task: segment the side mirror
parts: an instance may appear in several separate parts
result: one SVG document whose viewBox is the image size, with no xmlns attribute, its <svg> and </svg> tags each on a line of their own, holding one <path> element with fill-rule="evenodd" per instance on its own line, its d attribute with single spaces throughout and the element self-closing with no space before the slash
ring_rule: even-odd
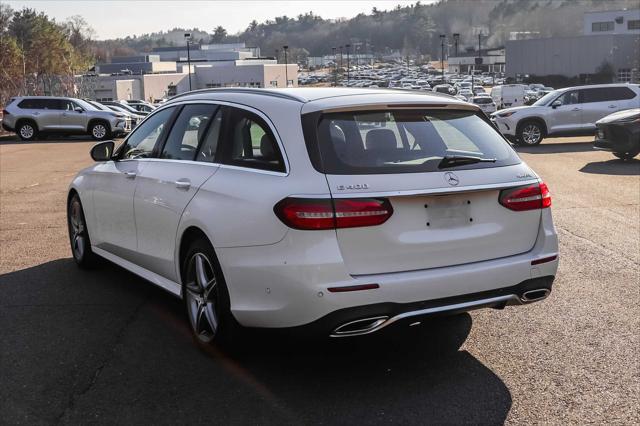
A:
<svg viewBox="0 0 640 426">
<path fill-rule="evenodd" d="M 75 107 L 74 110 L 75 112 L 80 113 L 84 112 L 84 109 L 80 107 Z"/>
<path fill-rule="evenodd" d="M 114 150 L 115 144 L 111 139 L 107 141 L 103 141 L 98 143 L 91 148 L 90 153 L 92 159 L 97 162 L 101 162 L 110 160 L 112 156 Z"/>
<path fill-rule="evenodd" d="M 555 109 L 556 108 L 560 106 L 562 106 L 562 102 L 559 100 L 554 100 L 556 101 L 552 102 L 551 107 Z"/>
</svg>

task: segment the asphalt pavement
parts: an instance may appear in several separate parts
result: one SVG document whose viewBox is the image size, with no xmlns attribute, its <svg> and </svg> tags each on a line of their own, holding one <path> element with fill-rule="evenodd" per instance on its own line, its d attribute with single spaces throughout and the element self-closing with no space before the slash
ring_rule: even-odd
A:
<svg viewBox="0 0 640 426">
<path fill-rule="evenodd" d="M 230 352 L 214 347 L 205 352 L 193 345 L 180 301 L 116 266 L 106 263 L 92 271 L 77 270 L 68 247 L 65 210 L 67 184 L 78 170 L 91 163 L 88 152 L 92 142 L 81 140 L 52 140 L 24 143 L 5 136 L 0 139 L 0 424 L 296 424 L 361 424 L 640 423 L 640 159 L 625 163 L 606 153 L 593 151 L 588 138 L 545 140 L 541 146 L 519 149 L 522 158 L 542 176 L 552 191 L 554 216 L 560 239 L 560 267 L 551 297 L 542 303 L 499 311 L 485 310 L 453 317 L 435 319 L 419 327 L 364 338 L 304 341 L 266 334 L 251 334 L 240 348 Z"/>
</svg>

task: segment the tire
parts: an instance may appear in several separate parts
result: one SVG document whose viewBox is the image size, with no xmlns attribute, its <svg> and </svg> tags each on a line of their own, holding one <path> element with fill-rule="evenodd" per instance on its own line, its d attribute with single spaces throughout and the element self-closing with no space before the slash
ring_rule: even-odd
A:
<svg viewBox="0 0 640 426">
<path fill-rule="evenodd" d="M 89 127 L 89 132 L 94 140 L 98 140 L 99 141 L 107 139 L 111 137 L 111 132 L 107 123 L 100 121 L 91 124 L 90 129 Z"/>
<path fill-rule="evenodd" d="M 37 132 L 37 127 L 34 122 L 28 121 L 24 121 L 19 124 L 16 129 L 16 132 L 22 141 L 32 141 L 36 139 L 38 131 Z"/>
<path fill-rule="evenodd" d="M 239 334 L 240 327 L 230 311 L 230 302 L 228 290 L 214 250 L 209 241 L 204 238 L 198 238 L 190 244 L 182 260 L 182 289 L 187 319 L 191 329 L 193 338 L 197 345 L 204 349 L 208 349 L 212 344 L 221 344 L 225 346 L 230 346 L 233 340 Z"/>
<path fill-rule="evenodd" d="M 527 146 L 532 146 L 537 145 L 541 143 L 544 137 L 544 132 L 542 126 L 538 122 L 534 121 L 526 121 L 518 126 L 517 135 L 518 141 L 520 145 Z"/>
<path fill-rule="evenodd" d="M 631 152 L 614 152 L 613 155 L 622 160 L 627 161 L 632 159 L 640 153 L 640 151 L 635 151 Z"/>
<path fill-rule="evenodd" d="M 91 251 L 91 244 L 82 205 L 78 194 L 74 194 L 69 201 L 67 211 L 67 218 L 70 244 L 73 257 L 78 266 L 82 268 L 90 268 L 96 265 L 97 261 L 97 256 Z"/>
</svg>

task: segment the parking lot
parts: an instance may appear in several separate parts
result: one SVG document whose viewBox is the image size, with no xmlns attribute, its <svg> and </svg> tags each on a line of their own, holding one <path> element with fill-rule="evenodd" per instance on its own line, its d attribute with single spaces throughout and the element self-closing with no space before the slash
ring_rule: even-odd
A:
<svg viewBox="0 0 640 426">
<path fill-rule="evenodd" d="M 484 310 L 447 318 L 438 318 L 419 327 L 372 337 L 305 342 L 267 334 L 250 335 L 243 347 L 231 352 L 213 348 L 209 353 L 198 350 L 192 342 L 180 301 L 110 263 L 88 272 L 77 269 L 69 252 L 65 214 L 66 188 L 73 175 L 91 161 L 88 154 L 92 142 L 81 139 L 24 143 L 7 136 L 0 138 L 0 417 L 2 423 L 130 423 L 370 424 L 506 423 L 639 423 L 640 337 L 640 160 L 621 162 L 608 153 L 592 151 L 591 138 L 548 139 L 538 146 L 518 149 L 522 157 L 548 184 L 553 197 L 553 212 L 560 239 L 560 267 L 551 297 L 542 303 L 499 311 Z"/>
</svg>

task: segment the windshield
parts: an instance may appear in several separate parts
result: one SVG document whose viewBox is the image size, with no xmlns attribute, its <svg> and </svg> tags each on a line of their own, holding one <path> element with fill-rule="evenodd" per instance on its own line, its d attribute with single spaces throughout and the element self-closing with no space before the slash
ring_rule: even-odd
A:
<svg viewBox="0 0 640 426">
<path fill-rule="evenodd" d="M 319 121 L 317 136 L 324 172 L 331 174 L 364 174 L 425 172 L 438 170 L 438 165 L 444 157 L 459 156 L 476 157 L 482 159 L 496 159 L 495 163 L 480 163 L 461 165 L 464 169 L 483 168 L 517 164 L 521 162 L 508 144 L 492 126 L 472 111 L 440 110 L 393 110 L 389 111 L 355 111 L 324 114 Z"/>
<path fill-rule="evenodd" d="M 105 111 L 111 111 L 109 108 L 97 102 L 89 101 L 88 101 L 91 105 L 100 110 Z"/>
<path fill-rule="evenodd" d="M 94 111 L 99 110 L 99 109 L 90 103 L 81 99 L 74 99 L 74 102 L 78 103 L 80 106 L 86 110 Z"/>
<path fill-rule="evenodd" d="M 548 93 L 536 101 L 533 105 L 534 106 L 546 106 L 553 99 L 557 96 L 559 95 L 558 91 L 555 91 Z"/>
</svg>

